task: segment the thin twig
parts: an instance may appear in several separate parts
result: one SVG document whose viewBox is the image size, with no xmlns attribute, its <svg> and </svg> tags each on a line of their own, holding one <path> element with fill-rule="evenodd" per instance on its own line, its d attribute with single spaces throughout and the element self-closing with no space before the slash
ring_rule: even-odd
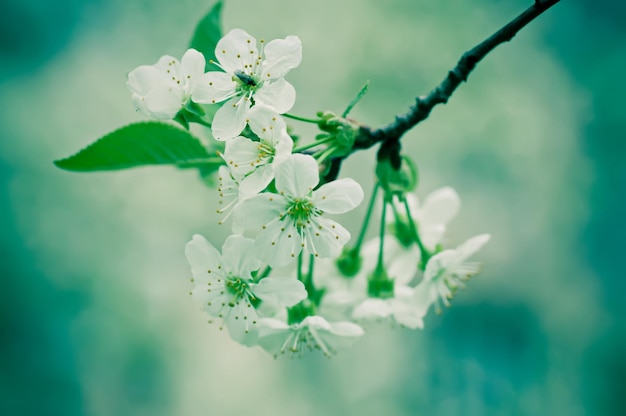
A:
<svg viewBox="0 0 626 416">
<path fill-rule="evenodd" d="M 534 4 L 510 22 L 475 47 L 463 54 L 455 67 L 449 71 L 444 80 L 426 96 L 417 97 L 415 104 L 405 114 L 397 115 L 394 121 L 382 127 L 375 129 L 366 126 L 362 126 L 354 145 L 354 149 L 367 149 L 379 142 L 391 140 L 397 140 L 404 134 L 420 122 L 426 119 L 437 104 L 445 104 L 460 84 L 465 81 L 477 64 L 489 53 L 499 45 L 510 40 L 524 27 L 560 0 L 535 0 Z"/>
</svg>

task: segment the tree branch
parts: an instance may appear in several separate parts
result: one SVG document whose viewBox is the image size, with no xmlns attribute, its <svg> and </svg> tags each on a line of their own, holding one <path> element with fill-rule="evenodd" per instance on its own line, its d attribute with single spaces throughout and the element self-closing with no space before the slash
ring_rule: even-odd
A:
<svg viewBox="0 0 626 416">
<path fill-rule="evenodd" d="M 438 104 L 445 104 L 460 84 L 466 80 L 471 72 L 482 59 L 500 44 L 510 41 L 518 32 L 533 20 L 561 0 L 535 0 L 533 5 L 510 22 L 475 47 L 463 54 L 455 67 L 449 71 L 445 79 L 427 95 L 418 97 L 415 104 L 405 114 L 397 115 L 394 121 L 382 127 L 375 129 L 362 125 L 354 145 L 354 149 L 366 149 L 380 142 L 391 140 L 397 140 L 416 125 L 427 118 L 433 108 Z"/>
</svg>

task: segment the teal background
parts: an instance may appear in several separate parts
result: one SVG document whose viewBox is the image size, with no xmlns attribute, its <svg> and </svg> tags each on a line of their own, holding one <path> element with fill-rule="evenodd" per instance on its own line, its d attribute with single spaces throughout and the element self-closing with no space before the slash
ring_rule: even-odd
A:
<svg viewBox="0 0 626 416">
<path fill-rule="evenodd" d="M 514 40 L 489 55 L 447 105 L 436 108 L 429 119 L 403 138 L 405 149 L 417 162 L 421 171 L 420 197 L 445 184 L 457 188 L 464 204 L 460 215 L 450 226 L 448 238 L 451 247 L 478 233 L 490 232 L 494 238 L 479 255 L 485 269 L 441 316 L 429 315 L 423 332 L 373 326 L 356 346 L 330 359 L 315 355 L 276 361 L 257 348 L 247 349 L 232 342 L 189 300 L 189 270 L 182 247 L 198 231 L 220 246 L 228 230 L 215 224 L 216 193 L 202 186 L 194 173 L 165 168 L 145 168 L 113 173 L 74 174 L 54 168 L 52 160 L 70 155 L 101 135 L 141 117 L 133 111 L 124 76 L 137 65 L 154 63 L 163 53 L 181 57 L 195 24 L 212 4 L 205 1 L 23 0 L 0 4 L 0 409 L 2 415 L 317 415 L 321 414 L 398 415 L 622 415 L 626 388 L 625 273 L 626 118 L 624 114 L 626 43 L 626 7 L 621 1 L 563 1 L 528 26 Z M 532 1 L 348 0 L 344 1 L 230 0 L 224 8 L 224 29 L 240 27 L 265 40 L 297 34 L 304 44 L 304 62 L 287 76 L 299 93 L 293 113 L 306 116 L 323 109 L 341 111 L 368 78 L 371 90 L 351 115 L 374 127 L 389 121 L 437 83 L 463 53 L 527 7 Z M 374 152 L 357 153 L 341 173 L 355 177 L 370 191 Z M 359 226 L 354 215 L 342 218 L 354 233 Z M 298 125 L 299 132 L 310 136 L 314 131 Z"/>
</svg>

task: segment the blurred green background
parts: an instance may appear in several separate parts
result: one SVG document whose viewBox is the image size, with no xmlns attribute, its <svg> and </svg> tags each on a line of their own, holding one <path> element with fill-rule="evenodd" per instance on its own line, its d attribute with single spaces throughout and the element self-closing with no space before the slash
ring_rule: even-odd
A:
<svg viewBox="0 0 626 416">
<path fill-rule="evenodd" d="M 215 224 L 215 193 L 202 186 L 194 173 L 165 168 L 147 168 L 111 173 L 77 174 L 56 170 L 51 161 L 71 154 L 116 127 L 142 118 L 133 111 L 125 75 L 137 65 L 154 63 L 163 53 L 181 57 L 196 22 L 211 7 L 211 1 L 22 0 L 0 3 L 0 394 L 1 415 L 318 415 L 322 414 L 397 415 L 623 415 L 626 386 L 625 280 L 623 251 L 626 246 L 626 117 L 624 113 L 626 46 L 626 7 L 622 1 L 564 0 L 487 58 L 450 101 L 404 139 L 405 150 L 416 159 L 421 171 L 420 197 L 445 184 L 457 188 L 463 202 L 462 214 L 451 224 L 448 241 L 453 246 L 478 233 L 491 232 L 493 239 L 479 256 L 485 269 L 441 316 L 429 315 L 423 332 L 376 326 L 354 347 L 329 360 L 317 355 L 276 361 L 260 350 L 238 346 L 215 327 L 188 297 L 189 269 L 183 254 L 184 243 L 198 231 L 220 246 L 226 231 Z M 224 29 L 242 27 L 258 38 L 272 39 L 295 33 L 305 45 L 302 65 L 287 76 L 299 93 L 293 113 L 308 116 L 321 109 L 341 110 L 368 78 L 371 90 L 351 115 L 374 126 L 386 123 L 439 82 L 460 55 L 527 7 L 532 1 L 347 0 L 343 1 L 229 0 L 224 9 Z M 360 152 L 347 162 L 343 170 L 371 189 L 373 152 Z M 347 225 L 355 232 L 358 223 L 348 216 Z"/>
</svg>

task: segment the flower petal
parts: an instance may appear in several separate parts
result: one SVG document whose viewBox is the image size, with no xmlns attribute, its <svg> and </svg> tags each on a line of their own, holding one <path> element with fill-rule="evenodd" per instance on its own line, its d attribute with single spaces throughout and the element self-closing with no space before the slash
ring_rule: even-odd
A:
<svg viewBox="0 0 626 416">
<path fill-rule="evenodd" d="M 218 140 L 222 141 L 234 138 L 242 132 L 246 125 L 247 114 L 250 108 L 250 100 L 237 96 L 226 102 L 215 114 L 212 124 L 212 132 L 214 137 Z"/>
<path fill-rule="evenodd" d="M 205 65 L 205 58 L 203 54 L 193 48 L 189 48 L 182 57 L 180 67 L 182 79 L 186 86 L 188 93 L 193 91 L 194 88 L 201 78 L 204 73 Z"/>
<path fill-rule="evenodd" d="M 362 188 L 356 181 L 350 178 L 343 178 L 323 185 L 317 190 L 313 192 L 312 198 L 315 206 L 325 212 L 333 214 L 339 214 L 347 212 L 353 209 L 362 202 L 364 195 Z"/>
<path fill-rule="evenodd" d="M 232 76 L 226 73 L 218 71 L 211 71 L 202 75 L 192 91 L 192 99 L 194 102 L 206 104 L 213 104 L 221 102 L 233 96 L 235 93 L 237 85 L 235 81 L 232 80 Z"/>
<path fill-rule="evenodd" d="M 241 300 L 241 301 L 229 310 L 223 318 L 232 339 L 241 344 L 246 346 L 250 346 L 255 344 L 258 335 L 257 332 L 256 324 L 258 320 L 258 314 L 255 308 L 248 306 L 249 304 Z"/>
<path fill-rule="evenodd" d="M 291 141 L 291 139 L 286 133 L 286 124 L 282 118 L 271 108 L 257 104 L 250 109 L 248 116 L 248 122 L 253 132 L 263 140 L 274 147 L 282 140 L 286 140 Z"/>
<path fill-rule="evenodd" d="M 256 39 L 242 29 L 233 29 L 217 42 L 215 51 L 215 55 L 224 70 L 231 73 L 237 70 L 243 70 L 252 67 L 253 62 L 258 58 L 258 51 L 256 47 Z"/>
<path fill-rule="evenodd" d="M 304 197 L 308 195 L 319 182 L 319 174 L 317 162 L 312 156 L 301 154 L 293 154 L 275 167 L 276 187 L 279 192 L 283 192 L 287 195 L 295 197 Z"/>
<path fill-rule="evenodd" d="M 233 216 L 233 225 L 242 230 L 249 230 L 255 232 L 261 231 L 263 227 L 275 222 L 279 221 L 280 217 L 286 209 L 287 202 L 283 196 L 269 193 L 265 193 L 249 197 L 242 202 L 234 209 Z"/>
<path fill-rule="evenodd" d="M 273 268 L 283 267 L 293 262 L 302 249 L 302 238 L 294 224 L 288 221 L 276 222 L 269 225 L 257 235 L 255 242 L 257 251 L 257 256 Z"/>
<path fill-rule="evenodd" d="M 390 302 L 393 316 L 397 323 L 411 329 L 424 328 L 423 318 L 427 310 L 420 307 L 412 302 L 412 298 L 395 298 Z"/>
<path fill-rule="evenodd" d="M 294 87 L 288 82 L 281 78 L 278 80 L 264 83 L 256 90 L 254 95 L 255 103 L 269 107 L 281 114 L 288 112 L 294 105 L 296 98 L 296 92 Z"/>
<path fill-rule="evenodd" d="M 145 107 L 152 117 L 161 120 L 173 119 L 182 107 L 182 90 L 178 88 L 173 88 L 165 85 L 161 85 L 154 88 L 144 97 Z"/>
<path fill-rule="evenodd" d="M 425 269 L 424 274 L 423 281 L 427 282 L 436 280 L 443 275 L 446 271 L 448 267 L 456 262 L 457 256 L 456 250 L 449 249 L 438 253 L 429 259 Z"/>
<path fill-rule="evenodd" d="M 461 245 L 456 249 L 457 255 L 457 261 L 462 262 L 464 261 L 477 252 L 485 244 L 490 240 L 491 236 L 488 234 L 482 234 L 471 238 Z"/>
<path fill-rule="evenodd" d="M 450 187 L 445 187 L 435 191 L 428 195 L 424 201 L 418 216 L 418 221 L 422 224 L 446 224 L 457 215 L 460 208 L 460 198 L 454 189 Z"/>
<path fill-rule="evenodd" d="M 261 280 L 258 284 L 254 286 L 252 290 L 255 295 L 263 301 L 279 307 L 291 307 L 307 297 L 307 292 L 302 282 L 293 278 L 276 278 L 268 277 Z"/>
<path fill-rule="evenodd" d="M 136 68 L 128 74 L 127 87 L 133 92 L 143 97 L 148 94 L 151 90 L 157 86 L 162 85 L 167 83 L 167 79 L 161 71 L 152 65 L 144 65 Z"/>
<path fill-rule="evenodd" d="M 242 179 L 240 185 L 240 191 L 247 195 L 254 195 L 264 190 L 274 178 L 274 172 L 271 165 L 262 165 L 264 166 L 259 166 L 252 172 Z"/>
<path fill-rule="evenodd" d="M 226 269 L 231 272 L 235 276 L 244 279 L 251 279 L 251 272 L 260 269 L 261 263 L 257 260 L 255 255 L 254 240 L 238 235 L 230 235 L 226 240 L 222 248 L 223 263 Z"/>
<path fill-rule="evenodd" d="M 209 283 L 209 275 L 208 271 L 218 270 L 221 265 L 221 256 L 217 250 L 201 235 L 195 234 L 190 241 L 186 244 L 185 251 L 187 259 L 191 266 L 193 277 L 199 283 Z"/>
<path fill-rule="evenodd" d="M 284 39 L 278 39 L 270 41 L 264 48 L 263 53 L 265 59 L 262 66 L 261 79 L 276 79 L 284 77 L 290 69 L 297 67 L 301 63 L 302 57 L 302 44 L 300 40 L 297 36 L 288 36 Z"/>
<path fill-rule="evenodd" d="M 223 157 L 229 167 L 234 174 L 243 176 L 255 169 L 259 155 L 259 142 L 255 142 L 248 138 L 239 136 L 225 142 L 226 143 Z"/>
<path fill-rule="evenodd" d="M 384 319 L 390 316 L 392 312 L 390 306 L 388 302 L 382 299 L 374 298 L 367 298 L 356 307 L 352 314 L 353 319 L 361 320 Z"/>
<path fill-rule="evenodd" d="M 323 258 L 334 257 L 339 255 L 343 247 L 350 239 L 350 233 L 342 226 L 333 220 L 319 217 L 310 219 L 312 223 L 310 228 L 306 229 L 305 236 L 305 240 L 306 250 L 317 257 Z"/>
</svg>

